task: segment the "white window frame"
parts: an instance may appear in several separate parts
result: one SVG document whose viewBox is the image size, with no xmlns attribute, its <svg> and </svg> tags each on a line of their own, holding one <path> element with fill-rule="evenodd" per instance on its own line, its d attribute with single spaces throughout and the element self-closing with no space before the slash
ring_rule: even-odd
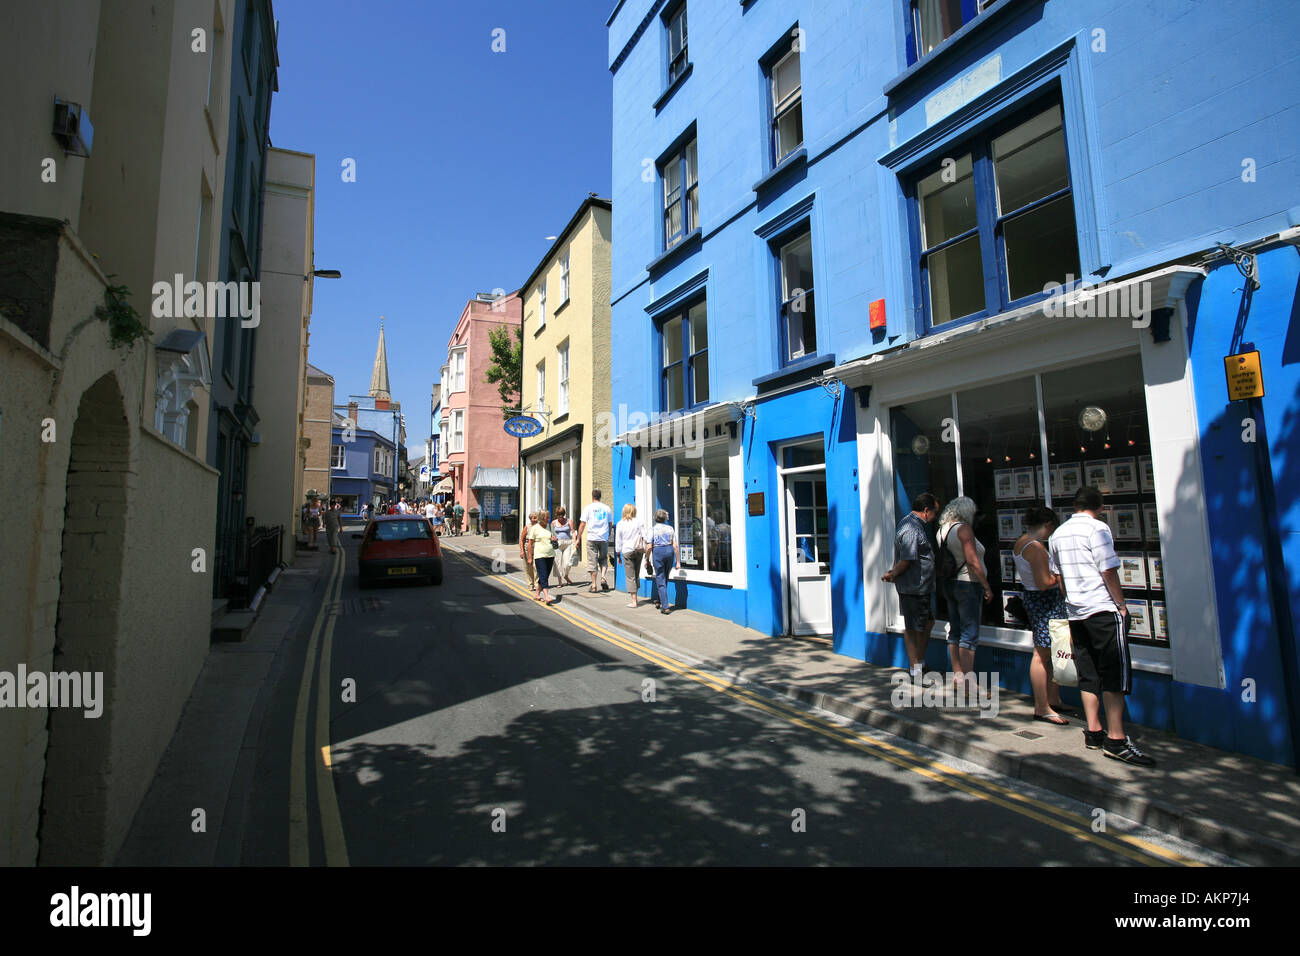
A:
<svg viewBox="0 0 1300 956">
<path fill-rule="evenodd" d="M 570 295 L 570 250 L 566 248 L 560 260 L 560 275 L 561 305 L 569 301 Z"/>
<path fill-rule="evenodd" d="M 332 444 L 332 452 L 331 465 L 332 469 L 341 470 L 346 468 L 346 457 L 345 446 L 341 444 Z"/>
<path fill-rule="evenodd" d="M 771 132 L 771 148 L 772 164 L 774 168 L 795 151 L 804 146 L 805 139 L 801 140 L 785 153 L 780 153 L 780 143 L 779 120 L 797 108 L 802 112 L 802 62 L 801 51 L 797 48 L 791 50 L 772 63 L 769 73 L 769 98 L 772 112 L 769 120 Z M 779 68 L 792 57 L 799 58 L 799 86 L 788 94 L 784 102 L 777 100 L 777 76 Z M 803 126 L 803 119 L 801 114 L 799 125 Z"/>
<path fill-rule="evenodd" d="M 452 411 L 452 423 L 453 451 L 459 453 L 464 451 L 465 437 L 465 413 L 463 409 L 457 409 Z"/>
<path fill-rule="evenodd" d="M 567 338 L 557 349 L 558 355 L 558 373 L 557 414 L 562 415 L 569 413 L 569 377 L 570 343 Z"/>
<path fill-rule="evenodd" d="M 467 351 L 466 347 L 462 346 L 452 350 L 452 358 L 451 362 L 453 374 L 452 392 L 466 392 L 466 355 Z"/>
<path fill-rule="evenodd" d="M 730 485 L 732 571 L 728 572 L 676 568 L 670 575 L 671 579 L 723 585 L 742 589 L 746 588 L 747 576 L 744 496 L 746 490 L 741 451 L 741 440 L 739 436 L 734 439 L 725 438 L 703 442 L 703 448 L 708 450 L 719 444 L 726 447 L 728 459 L 728 478 Z M 647 515 L 647 525 L 653 524 L 654 511 L 653 462 L 667 458 L 673 460 L 673 487 L 676 492 L 678 478 L 677 459 L 687 457 L 690 450 L 689 446 L 666 450 L 653 454 L 642 454 L 640 472 L 637 479 L 636 499 L 638 515 Z M 702 453 L 697 457 L 688 457 L 689 461 L 700 462 L 703 457 Z M 677 520 L 677 509 L 673 508 L 673 517 Z"/>
<path fill-rule="evenodd" d="M 535 408 L 540 414 L 546 410 L 546 404 L 545 387 L 546 383 L 545 374 L 545 361 L 544 359 L 536 365 L 537 377 L 537 394 L 536 399 Z"/>
<path fill-rule="evenodd" d="M 373 467 L 372 471 L 376 474 L 383 474 L 383 450 L 381 446 L 377 446 L 373 449 L 372 462 Z"/>
<path fill-rule="evenodd" d="M 547 293 L 544 279 L 538 290 L 539 301 L 538 316 L 538 330 L 544 328 L 546 323 L 546 307 Z"/>
</svg>

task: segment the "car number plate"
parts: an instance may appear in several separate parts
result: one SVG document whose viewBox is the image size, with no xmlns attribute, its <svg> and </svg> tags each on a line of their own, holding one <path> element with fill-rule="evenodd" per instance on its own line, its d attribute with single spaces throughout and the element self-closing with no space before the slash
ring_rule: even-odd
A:
<svg viewBox="0 0 1300 956">
<path fill-rule="evenodd" d="M 417 570 L 415 567 L 406 566 L 404 567 L 392 567 L 387 570 L 388 575 L 396 575 L 415 574 Z"/>
</svg>

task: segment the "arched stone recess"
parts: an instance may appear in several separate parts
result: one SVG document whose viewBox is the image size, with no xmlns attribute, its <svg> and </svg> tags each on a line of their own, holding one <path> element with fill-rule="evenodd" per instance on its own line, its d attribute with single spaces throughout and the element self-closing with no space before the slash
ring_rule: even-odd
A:
<svg viewBox="0 0 1300 956">
<path fill-rule="evenodd" d="M 111 862 L 107 823 L 112 765 L 112 728 L 115 721 L 116 660 L 118 656 L 127 507 L 133 478 L 131 462 L 132 438 L 121 387 L 115 372 L 103 375 L 82 393 L 71 425 L 59 562 L 60 575 L 53 654 L 47 671 L 57 674 L 79 673 L 83 694 L 99 687 L 98 717 L 88 717 L 84 707 L 49 707 L 47 719 L 47 737 L 38 826 L 38 863 L 60 865 L 93 865 Z"/>
</svg>

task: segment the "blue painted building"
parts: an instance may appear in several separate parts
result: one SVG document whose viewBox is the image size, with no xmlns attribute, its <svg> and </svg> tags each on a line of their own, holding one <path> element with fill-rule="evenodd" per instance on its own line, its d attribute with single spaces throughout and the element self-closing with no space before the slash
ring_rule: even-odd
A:
<svg viewBox="0 0 1300 956">
<path fill-rule="evenodd" d="M 1300 592 L 1298 198 L 1300 90 L 1285 70 L 1300 8 L 1258 0 L 1192 5 L 1137 5 L 1111 0 L 820 0 L 621 0 L 607 21 L 613 89 L 613 207 L 614 501 L 669 511 L 684 549 L 676 601 L 773 635 L 826 634 L 840 653 L 881 664 L 906 665 L 897 596 L 880 578 L 893 562 L 893 529 L 918 491 L 974 497 L 995 600 L 985 611 L 977 667 L 999 672 L 1004 687 L 1027 692 L 1030 637 L 1019 618 L 1017 584 L 1003 568 L 1025 507 L 1037 501 L 1068 515 L 1079 483 L 1103 487 L 1134 621 L 1132 719 L 1222 747 L 1293 765 L 1300 733 L 1300 673 L 1293 616 Z M 1224 368 L 1258 349 L 1265 396 L 1230 402 Z M 947 670 L 944 644 L 935 640 L 929 664 Z"/>
<path fill-rule="evenodd" d="M 386 499 L 396 500 L 403 493 L 398 484 L 398 463 L 406 453 L 403 421 L 399 403 L 387 403 L 380 398 L 376 409 L 376 400 L 368 396 L 352 395 L 347 406 L 337 406 L 332 429 L 332 448 L 330 496 L 342 498 L 344 513 L 355 514 L 363 503 L 373 506 Z"/>
</svg>

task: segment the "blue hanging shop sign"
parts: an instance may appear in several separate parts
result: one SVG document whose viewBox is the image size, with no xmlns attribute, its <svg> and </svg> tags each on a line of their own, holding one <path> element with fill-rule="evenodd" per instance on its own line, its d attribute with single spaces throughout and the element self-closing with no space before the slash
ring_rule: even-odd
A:
<svg viewBox="0 0 1300 956">
<path fill-rule="evenodd" d="M 506 420 L 503 427 L 508 434 L 518 438 L 531 437 L 541 433 L 543 429 L 542 424 L 535 418 L 520 415 Z"/>
</svg>

